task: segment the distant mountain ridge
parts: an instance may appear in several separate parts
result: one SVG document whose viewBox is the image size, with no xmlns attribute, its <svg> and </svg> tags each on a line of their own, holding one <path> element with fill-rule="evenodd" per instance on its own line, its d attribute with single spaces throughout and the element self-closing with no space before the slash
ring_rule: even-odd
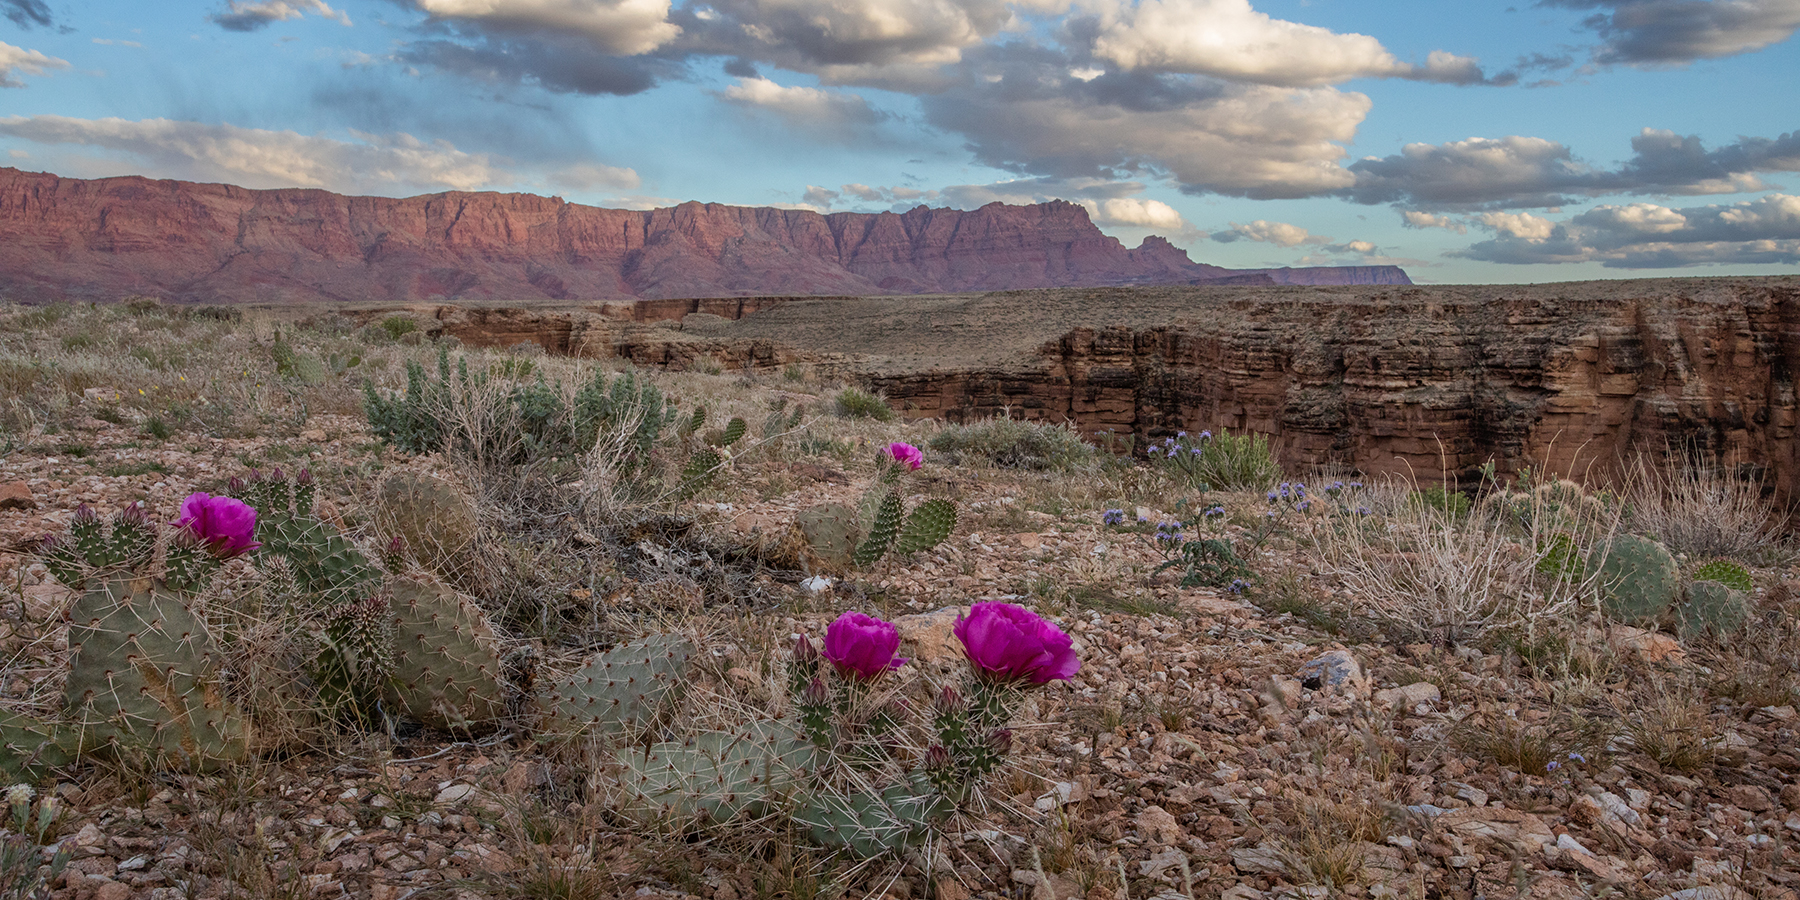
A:
<svg viewBox="0 0 1800 900">
<path fill-rule="evenodd" d="M 1236 271 L 1199 263 L 1161 237 L 1149 237 L 1135 251 L 1099 231 L 1080 205 L 1059 201 L 1020 206 L 994 203 L 972 211 L 918 207 L 905 213 L 835 213 L 690 202 L 648 211 L 597 208 L 529 194 L 449 192 L 405 198 L 346 196 L 315 189 L 265 190 L 129 176 L 86 180 L 0 167 L 0 295 L 15 300 L 110 299 L 139 294 L 181 302 L 445 301 L 552 300 L 572 302 L 748 296 L 924 294 L 1038 288 L 1173 284 L 1412 284 L 1404 271 L 1391 265 Z"/>
</svg>

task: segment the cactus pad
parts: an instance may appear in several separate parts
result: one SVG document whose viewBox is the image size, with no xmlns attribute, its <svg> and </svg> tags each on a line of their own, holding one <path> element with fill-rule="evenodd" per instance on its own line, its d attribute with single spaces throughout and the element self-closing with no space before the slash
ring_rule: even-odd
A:
<svg viewBox="0 0 1800 900">
<path fill-rule="evenodd" d="M 1590 568 L 1597 568 L 1603 591 L 1603 609 L 1611 618 L 1630 624 L 1652 623 L 1672 607 L 1680 593 L 1679 573 L 1675 559 L 1660 543 L 1636 535 L 1620 534 L 1594 550 L 1590 557 Z"/>
<path fill-rule="evenodd" d="M 952 807 L 921 774 L 916 773 L 908 780 L 889 786 L 878 793 L 865 791 L 849 795 L 824 793 L 806 800 L 795 815 L 796 821 L 807 827 L 813 840 L 822 846 L 845 848 L 857 857 L 868 858 L 887 852 L 898 853 L 928 837 L 931 822 L 947 817 Z"/>
<path fill-rule="evenodd" d="M 720 824 L 743 814 L 762 815 L 797 788 L 802 773 L 813 769 L 818 749 L 788 721 L 765 718 L 732 732 L 703 732 L 684 742 L 660 742 L 644 750 L 631 749 L 619 754 L 621 786 L 641 807 L 686 819 L 701 814 Z"/>
<path fill-rule="evenodd" d="M 202 622 L 181 596 L 157 585 L 149 578 L 111 580 L 93 587 L 77 599 L 70 612 L 70 674 L 64 691 L 83 750 L 144 755 L 155 765 L 173 765 L 200 770 L 247 755 L 245 719 L 224 697 L 219 675 L 222 655 Z"/>
<path fill-rule="evenodd" d="M 880 559 L 894 543 L 902 527 L 904 511 L 903 502 L 897 490 L 889 490 L 877 508 L 867 537 L 858 545 L 852 558 L 853 564 L 859 568 L 871 565 Z"/>
<path fill-rule="evenodd" d="M 612 735 L 647 724 L 685 680 L 688 662 L 695 652 L 692 644 L 682 635 L 657 635 L 594 655 L 574 674 L 552 684 L 534 701 L 540 735 L 565 738 L 591 734 Z"/>
<path fill-rule="evenodd" d="M 694 452 L 689 458 L 683 469 L 677 491 L 679 496 L 690 497 L 705 489 L 712 481 L 723 464 L 723 459 L 717 451 L 710 449 L 701 449 Z"/>
<path fill-rule="evenodd" d="M 926 501 L 915 508 L 907 518 L 897 540 L 896 548 L 899 553 L 906 554 L 927 550 L 938 545 L 948 537 L 954 528 L 957 520 L 957 509 L 950 500 L 935 498 Z"/>
<path fill-rule="evenodd" d="M 420 722 L 440 730 L 470 732 L 492 729 L 507 710 L 499 641 L 485 614 L 470 600 L 449 589 L 406 579 L 395 579 L 392 588 L 392 619 L 395 649 L 393 675 L 387 686 L 387 698 Z"/>
<path fill-rule="evenodd" d="M 796 524 L 813 556 L 824 568 L 843 569 L 851 566 L 858 541 L 857 510 L 843 504 L 824 504 L 802 511 L 797 518 Z"/>
<path fill-rule="evenodd" d="M 1687 639 L 1699 636 L 1725 637 L 1742 629 L 1749 617 L 1750 605 L 1746 594 L 1718 581 L 1702 580 L 1689 585 L 1686 598 L 1676 609 L 1677 627 L 1682 638 Z"/>
<path fill-rule="evenodd" d="M 23 714 L 0 710 L 0 774 L 5 776 L 9 783 L 34 782 L 42 778 L 46 770 L 69 765 L 75 761 L 79 747 L 79 735 L 65 724 L 40 720 Z"/>
<path fill-rule="evenodd" d="M 733 417 L 727 424 L 721 433 L 718 447 L 729 447 L 735 444 L 745 436 L 748 427 L 745 419 L 741 417 Z"/>
<path fill-rule="evenodd" d="M 1720 558 L 1708 561 L 1696 569 L 1690 578 L 1694 581 L 1712 581 L 1721 583 L 1733 589 L 1747 593 L 1754 591 L 1754 581 L 1747 567 L 1735 561 Z"/>
<path fill-rule="evenodd" d="M 400 537 L 406 550 L 422 565 L 441 576 L 450 577 L 467 566 L 467 555 L 475 543 L 478 531 L 477 511 L 472 500 L 450 483 L 434 476 L 401 471 L 384 480 L 378 492 L 379 518 L 385 531 L 384 538 Z"/>
</svg>

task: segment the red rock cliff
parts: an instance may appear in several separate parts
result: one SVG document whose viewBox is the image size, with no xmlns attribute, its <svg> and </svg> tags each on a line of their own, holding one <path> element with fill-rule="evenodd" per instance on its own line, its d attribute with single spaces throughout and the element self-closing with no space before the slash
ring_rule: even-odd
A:
<svg viewBox="0 0 1800 900">
<path fill-rule="evenodd" d="M 533 195 L 453 192 L 401 199 L 343 196 L 320 190 L 263 190 L 132 177 L 81 180 L 0 167 L 0 295 L 23 301 L 74 297 L 103 300 L 138 294 L 185 302 L 431 301 L 552 300 L 576 302 L 737 296 L 907 294 L 1071 286 L 1198 283 L 1233 277 L 1233 271 L 1197 263 L 1159 237 L 1132 251 L 1098 231 L 1081 206 L 1059 201 L 1027 206 L 991 204 L 973 212 L 919 207 L 903 214 L 839 214 L 694 203 L 647 211 L 601 209 Z M 1282 270 L 1330 284 L 1351 276 L 1325 270 Z M 1354 277 L 1409 281 L 1393 266 Z"/>
</svg>

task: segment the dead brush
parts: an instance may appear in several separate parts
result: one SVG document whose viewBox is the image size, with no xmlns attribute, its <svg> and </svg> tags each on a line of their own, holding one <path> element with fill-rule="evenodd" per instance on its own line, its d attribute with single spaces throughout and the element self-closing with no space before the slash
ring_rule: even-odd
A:
<svg viewBox="0 0 1800 900">
<path fill-rule="evenodd" d="M 1781 554 L 1781 537 L 1790 519 L 1765 498 L 1760 482 L 1731 476 L 1715 466 L 1680 465 L 1672 469 L 1639 456 L 1627 468 L 1626 494 L 1631 530 L 1657 538 L 1674 553 L 1767 561 Z M 1671 452 L 1666 458 L 1680 459 L 1680 453 Z"/>
<path fill-rule="evenodd" d="M 1624 723 L 1624 739 L 1631 748 L 1649 759 L 1662 769 L 1686 773 L 1698 772 L 1712 766 L 1720 744 L 1710 719 L 1706 695 L 1691 677 L 1669 674 L 1662 680 L 1649 680 L 1642 684 L 1629 702 L 1621 701 L 1620 716 Z"/>
<path fill-rule="evenodd" d="M 1340 798 L 1305 796 L 1290 805 L 1289 833 L 1275 840 L 1277 855 L 1296 884 L 1317 885 L 1336 890 L 1344 890 L 1363 883 L 1365 874 L 1366 844 L 1383 842 L 1391 831 L 1392 821 L 1388 813 L 1379 806 L 1362 797 L 1347 796 Z"/>
</svg>

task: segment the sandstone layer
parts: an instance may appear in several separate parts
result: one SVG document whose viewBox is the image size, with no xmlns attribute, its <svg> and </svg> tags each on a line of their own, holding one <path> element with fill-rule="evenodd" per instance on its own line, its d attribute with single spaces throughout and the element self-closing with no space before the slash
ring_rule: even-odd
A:
<svg viewBox="0 0 1800 900">
<path fill-rule="evenodd" d="M 843 298 L 772 303 L 739 319 L 707 312 L 655 327 L 610 320 L 596 313 L 515 311 L 511 329 L 487 335 L 479 311 L 444 307 L 437 328 L 476 344 L 533 339 L 524 320 L 541 316 L 551 349 L 681 367 L 705 357 L 729 369 L 755 369 L 813 360 L 880 389 L 905 416 L 966 420 L 1001 414 L 1072 423 L 1083 431 L 1156 438 L 1179 431 L 1222 430 L 1268 434 L 1292 472 L 1323 464 L 1364 472 L 1469 479 L 1490 458 L 1507 471 L 1525 465 L 1601 477 L 1634 453 L 1681 452 L 1699 461 L 1763 475 L 1785 498 L 1797 498 L 1795 371 L 1800 371 L 1800 277 L 1615 281 L 1529 286 L 1119 289 L 1034 291 L 896 299 Z"/>
<path fill-rule="evenodd" d="M 1197 263 L 1162 238 L 1149 238 L 1136 251 L 1099 232 L 1079 205 L 1059 201 L 1025 206 L 993 204 L 971 211 L 919 207 L 903 214 L 834 213 L 690 203 L 648 211 L 605 209 L 525 194 L 451 192 L 402 199 L 344 196 L 320 190 L 264 190 L 133 177 L 79 180 L 0 167 L 0 297 L 27 302 L 71 298 L 107 301 L 137 294 L 181 302 L 230 303 L 492 301 L 584 302 L 761 295 L 902 294 L 1073 286 L 1199 283 L 1224 279 L 1242 283 L 1411 283 L 1396 266 L 1261 270 L 1245 273 Z"/>
</svg>

